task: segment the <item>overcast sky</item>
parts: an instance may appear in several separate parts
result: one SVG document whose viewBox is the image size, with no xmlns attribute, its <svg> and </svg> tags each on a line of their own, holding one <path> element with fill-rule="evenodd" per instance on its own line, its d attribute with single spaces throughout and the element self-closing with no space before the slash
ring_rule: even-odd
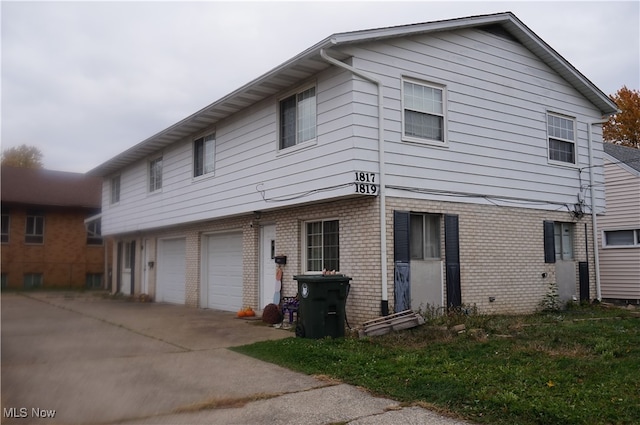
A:
<svg viewBox="0 0 640 425">
<path fill-rule="evenodd" d="M 640 2 L 522 2 L 458 1 L 436 2 L 216 2 L 11 2 L 2 0 L 1 4 L 2 74 L 1 137 L 2 149 L 23 144 L 36 146 L 43 152 L 45 168 L 67 171 L 85 172 L 231 92 L 334 33 L 508 11 L 512 12 L 604 92 L 611 95 L 624 85 L 632 89 L 640 89 Z"/>
</svg>

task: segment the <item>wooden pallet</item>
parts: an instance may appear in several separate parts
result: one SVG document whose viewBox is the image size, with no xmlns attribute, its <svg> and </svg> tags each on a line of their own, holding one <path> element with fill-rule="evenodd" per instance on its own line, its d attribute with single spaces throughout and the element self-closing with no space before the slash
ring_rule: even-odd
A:
<svg viewBox="0 0 640 425">
<path fill-rule="evenodd" d="M 424 318 L 420 315 L 411 310 L 407 310 L 402 312 L 370 320 L 364 323 L 364 334 L 368 336 L 377 336 L 386 334 L 392 331 L 397 331 L 411 328 L 419 326 L 425 323 Z"/>
</svg>

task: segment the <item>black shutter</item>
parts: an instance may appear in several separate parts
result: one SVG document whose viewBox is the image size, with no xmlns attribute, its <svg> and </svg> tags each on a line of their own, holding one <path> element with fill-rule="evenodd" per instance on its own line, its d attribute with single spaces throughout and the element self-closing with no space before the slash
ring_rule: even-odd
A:
<svg viewBox="0 0 640 425">
<path fill-rule="evenodd" d="M 410 259 L 409 243 L 410 243 L 409 235 L 410 223 L 410 216 L 409 212 L 401 211 L 394 211 L 394 262 L 404 262 L 408 263 Z"/>
<path fill-rule="evenodd" d="M 447 298 L 447 307 L 456 307 L 461 305 L 461 285 L 460 268 L 459 245 L 459 221 L 457 215 L 446 214 L 444 217 L 445 223 L 445 258 L 446 276 Z"/>
<path fill-rule="evenodd" d="M 581 301 L 587 301 L 590 299 L 589 276 L 589 262 L 579 262 L 579 285 L 580 293 L 579 293 Z"/>
<path fill-rule="evenodd" d="M 411 298 L 410 293 L 410 240 L 409 236 L 410 222 L 410 216 L 409 212 L 399 211 L 394 211 L 394 296 L 395 302 L 394 311 L 397 313 L 411 308 L 410 302 Z"/>
<path fill-rule="evenodd" d="M 555 263 L 556 261 L 555 245 L 554 234 L 554 221 L 544 221 L 544 247 L 545 263 Z"/>
</svg>

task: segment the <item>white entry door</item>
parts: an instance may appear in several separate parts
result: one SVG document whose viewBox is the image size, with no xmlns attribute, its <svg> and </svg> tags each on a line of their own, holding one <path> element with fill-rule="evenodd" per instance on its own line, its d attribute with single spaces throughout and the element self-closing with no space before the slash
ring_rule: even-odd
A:
<svg viewBox="0 0 640 425">
<path fill-rule="evenodd" d="M 186 258 L 186 238 L 180 238 L 178 239 L 172 239 L 160 240 L 158 244 L 158 259 L 156 295 L 156 301 L 178 304 L 185 304 Z"/>
<path fill-rule="evenodd" d="M 268 304 L 273 303 L 275 288 L 275 276 L 276 272 L 275 257 L 276 225 L 266 225 L 260 227 L 260 304 L 257 308 L 262 309 Z"/>
<path fill-rule="evenodd" d="M 206 236 L 204 241 L 202 290 L 201 295 L 201 307 L 210 308 L 227 311 L 236 311 L 242 307 L 243 293 L 242 232 L 237 232 L 216 234 Z"/>
</svg>

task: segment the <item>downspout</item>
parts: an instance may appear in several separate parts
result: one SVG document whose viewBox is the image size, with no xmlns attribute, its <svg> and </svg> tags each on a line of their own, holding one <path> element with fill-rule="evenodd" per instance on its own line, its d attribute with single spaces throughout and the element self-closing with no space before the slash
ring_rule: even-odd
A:
<svg viewBox="0 0 640 425">
<path fill-rule="evenodd" d="M 598 237 L 597 220 L 596 207 L 595 188 L 593 156 L 592 137 L 592 126 L 596 124 L 602 124 L 608 122 L 608 120 L 601 120 L 599 121 L 592 121 L 587 123 L 589 166 L 590 174 L 589 172 L 590 184 L 590 193 L 592 208 L 592 227 L 594 251 L 596 286 L 596 299 L 600 302 L 602 299 L 601 292 L 600 271 L 598 245 Z"/>
<path fill-rule="evenodd" d="M 378 92 L 378 128 L 379 160 L 379 180 L 380 230 L 381 294 L 381 313 L 384 317 L 389 314 L 388 301 L 387 262 L 386 214 L 386 193 L 385 186 L 386 180 L 385 175 L 384 142 L 383 86 L 381 81 L 363 72 L 332 57 L 328 56 L 324 48 L 320 49 L 320 56 L 325 60 L 331 64 L 344 69 L 376 85 Z"/>
</svg>

